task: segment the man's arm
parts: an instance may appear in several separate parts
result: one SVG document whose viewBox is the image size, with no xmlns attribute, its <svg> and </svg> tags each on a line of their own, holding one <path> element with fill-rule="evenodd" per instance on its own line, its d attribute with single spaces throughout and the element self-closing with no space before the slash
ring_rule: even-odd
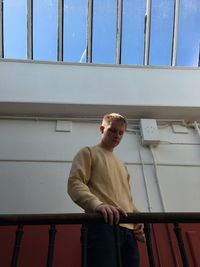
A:
<svg viewBox="0 0 200 267">
<path fill-rule="evenodd" d="M 91 169 L 92 161 L 89 149 L 87 148 L 82 148 L 75 157 L 72 163 L 71 171 L 70 172 L 68 182 L 68 193 L 74 202 L 88 212 L 94 212 L 97 206 L 98 206 L 103 203 L 95 196 L 95 195 L 91 193 L 89 188 L 88 185 L 87 185 L 90 179 L 91 175 Z"/>
</svg>

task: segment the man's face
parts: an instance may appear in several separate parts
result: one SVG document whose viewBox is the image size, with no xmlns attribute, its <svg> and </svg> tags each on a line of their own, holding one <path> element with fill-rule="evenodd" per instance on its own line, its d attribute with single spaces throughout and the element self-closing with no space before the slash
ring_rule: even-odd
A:
<svg viewBox="0 0 200 267">
<path fill-rule="evenodd" d="M 102 140 L 101 140 L 103 145 L 111 150 L 113 150 L 120 142 L 122 138 L 125 131 L 126 127 L 124 122 L 120 120 L 115 120 L 109 125 L 105 126 L 101 126 L 100 128 L 102 135 Z"/>
</svg>

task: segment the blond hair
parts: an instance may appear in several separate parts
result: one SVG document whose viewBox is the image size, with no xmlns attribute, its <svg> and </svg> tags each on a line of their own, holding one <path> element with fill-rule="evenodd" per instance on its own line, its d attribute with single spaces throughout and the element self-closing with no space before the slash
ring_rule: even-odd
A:
<svg viewBox="0 0 200 267">
<path fill-rule="evenodd" d="M 107 114 L 103 117 L 102 124 L 104 126 L 110 125 L 113 121 L 120 121 L 124 122 L 126 128 L 127 126 L 127 119 L 123 116 L 117 113 L 109 113 L 111 114 Z"/>
</svg>

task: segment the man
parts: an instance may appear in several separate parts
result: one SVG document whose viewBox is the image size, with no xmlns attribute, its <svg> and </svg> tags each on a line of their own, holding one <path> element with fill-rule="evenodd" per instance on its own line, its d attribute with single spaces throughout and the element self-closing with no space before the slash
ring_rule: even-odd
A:
<svg viewBox="0 0 200 267">
<path fill-rule="evenodd" d="M 102 214 L 105 224 L 87 224 L 87 267 L 115 267 L 119 266 L 126 267 L 134 267 L 139 266 L 139 254 L 136 239 L 144 242 L 144 236 L 142 224 L 119 224 L 120 214 L 127 216 L 127 212 L 139 212 L 132 201 L 131 191 L 129 181 L 129 175 L 125 166 L 113 153 L 114 148 L 119 145 L 127 126 L 127 120 L 121 115 L 116 113 L 112 113 L 104 116 L 102 123 L 100 127 L 101 137 L 100 143 L 95 146 L 90 147 L 86 147 L 80 150 L 73 160 L 68 182 L 68 192 L 74 202 L 84 209 L 87 212 L 98 212 Z M 121 266 L 117 263 L 120 258 Z"/>
</svg>

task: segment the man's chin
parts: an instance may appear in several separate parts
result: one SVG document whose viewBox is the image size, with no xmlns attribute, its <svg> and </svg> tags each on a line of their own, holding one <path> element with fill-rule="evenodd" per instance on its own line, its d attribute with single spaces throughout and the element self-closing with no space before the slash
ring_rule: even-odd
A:
<svg viewBox="0 0 200 267">
<path fill-rule="evenodd" d="M 120 142 L 118 141 L 114 141 L 113 143 L 115 147 L 119 145 Z"/>
</svg>

